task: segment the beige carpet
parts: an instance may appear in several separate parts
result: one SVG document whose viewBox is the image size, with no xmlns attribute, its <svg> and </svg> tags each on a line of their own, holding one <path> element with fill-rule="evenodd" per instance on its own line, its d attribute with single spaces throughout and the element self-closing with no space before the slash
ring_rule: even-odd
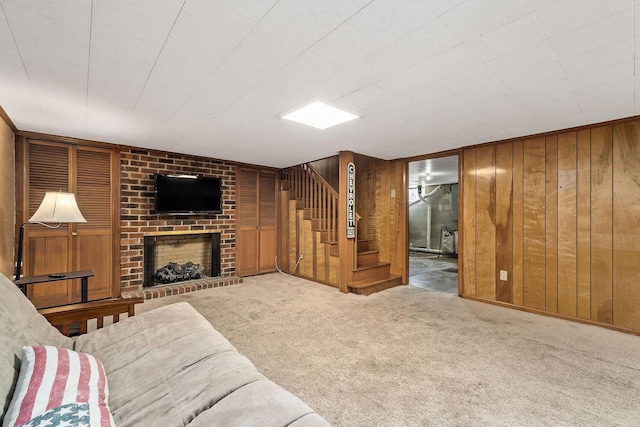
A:
<svg viewBox="0 0 640 427">
<path fill-rule="evenodd" d="M 455 296 L 407 286 L 398 287 L 366 297 L 340 293 L 336 289 L 277 273 L 247 279 L 241 284 L 148 301 L 138 308 L 138 313 L 178 301 L 188 301 L 197 309 L 267 376 L 300 397 L 336 426 L 535 426 L 582 425 L 587 426 L 640 425 L 640 338 L 596 327 L 526 313 L 461 299 Z"/>
</svg>

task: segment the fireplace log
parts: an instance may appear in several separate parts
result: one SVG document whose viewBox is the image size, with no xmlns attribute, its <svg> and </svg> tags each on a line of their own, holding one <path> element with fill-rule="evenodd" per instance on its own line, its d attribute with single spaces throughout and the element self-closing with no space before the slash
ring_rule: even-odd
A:
<svg viewBox="0 0 640 427">
<path fill-rule="evenodd" d="M 168 264 L 156 270 L 155 274 L 156 282 L 164 284 L 177 282 L 181 281 L 198 279 L 202 278 L 203 267 L 199 264 L 195 264 L 192 262 L 188 262 L 184 264 L 181 264 L 173 262 L 169 262 Z"/>
</svg>

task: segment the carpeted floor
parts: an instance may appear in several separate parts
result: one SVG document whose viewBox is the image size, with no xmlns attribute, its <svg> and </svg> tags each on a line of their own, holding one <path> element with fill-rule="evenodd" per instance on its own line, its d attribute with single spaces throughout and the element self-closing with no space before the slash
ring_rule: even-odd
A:
<svg viewBox="0 0 640 427">
<path fill-rule="evenodd" d="M 368 297 L 340 293 L 336 289 L 282 274 L 275 273 L 246 279 L 242 284 L 147 301 L 138 308 L 138 313 L 178 301 L 188 301 L 199 311 L 267 376 L 300 397 L 336 426 L 549 426 L 572 425 L 591 426 L 640 425 L 640 338 L 596 327 L 531 314 L 461 299 L 453 295 L 403 285 Z"/>
</svg>

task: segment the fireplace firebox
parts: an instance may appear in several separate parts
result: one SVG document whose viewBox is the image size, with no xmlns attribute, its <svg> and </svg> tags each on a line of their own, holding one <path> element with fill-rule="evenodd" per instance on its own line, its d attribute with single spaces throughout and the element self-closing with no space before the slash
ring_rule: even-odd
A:
<svg viewBox="0 0 640 427">
<path fill-rule="evenodd" d="M 144 288 L 167 283 L 164 277 L 160 278 L 156 277 L 156 270 L 164 268 L 176 269 L 176 265 L 195 265 L 202 277 L 220 277 L 220 233 L 196 232 L 198 233 L 188 232 L 183 233 L 169 232 L 168 233 L 144 236 Z M 171 282 L 175 283 L 180 280 L 189 280 L 197 276 L 187 274 Z"/>
</svg>

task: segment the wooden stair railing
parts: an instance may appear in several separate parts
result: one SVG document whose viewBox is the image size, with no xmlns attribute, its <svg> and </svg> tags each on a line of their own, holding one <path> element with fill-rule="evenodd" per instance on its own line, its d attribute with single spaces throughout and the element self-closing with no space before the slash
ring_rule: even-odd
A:
<svg viewBox="0 0 640 427">
<path fill-rule="evenodd" d="M 313 259 L 313 268 L 308 269 L 301 275 L 315 279 L 322 279 L 332 285 L 339 286 L 339 278 L 332 279 L 317 276 L 317 272 L 324 269 L 332 271 L 331 260 L 339 256 L 338 243 L 338 212 L 339 194 L 319 173 L 315 168 L 308 164 L 304 164 L 286 169 L 281 171 L 281 189 L 289 192 L 289 197 L 296 200 L 295 208 L 304 210 L 304 221 L 310 220 L 312 231 L 319 232 L 321 242 L 326 245 L 326 257 L 319 257 L 325 261 L 317 261 L 314 256 L 307 258 L 309 254 L 305 253 L 305 259 Z M 367 248 L 362 248 L 357 235 L 358 224 L 362 217 L 356 212 L 356 233 L 352 256 L 352 271 L 348 272 L 349 276 L 348 291 L 366 295 L 401 284 L 401 276 L 390 274 L 390 262 L 379 262 L 379 252 L 368 250 L 368 243 L 364 242 Z M 298 246 L 300 245 L 300 236 L 296 235 Z M 362 262 L 358 259 L 362 255 Z"/>
<path fill-rule="evenodd" d="M 289 184 L 289 190 L 293 192 L 293 196 L 297 199 L 302 201 L 304 209 L 308 209 L 311 213 L 311 219 L 319 221 L 319 228 L 327 233 L 327 241 L 337 241 L 338 215 L 338 193 L 310 164 L 304 164 L 286 169 L 281 172 L 281 180 Z"/>
</svg>

